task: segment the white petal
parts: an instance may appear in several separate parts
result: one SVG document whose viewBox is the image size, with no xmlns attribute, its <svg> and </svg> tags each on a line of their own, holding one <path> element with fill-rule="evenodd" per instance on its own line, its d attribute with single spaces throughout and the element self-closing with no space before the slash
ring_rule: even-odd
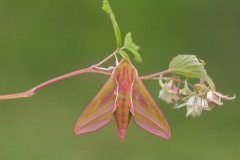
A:
<svg viewBox="0 0 240 160">
<path fill-rule="evenodd" d="M 191 114 L 193 111 L 193 109 L 189 107 L 187 107 L 187 111 L 186 116 L 187 118 L 190 114 L 191 116 Z"/>
<path fill-rule="evenodd" d="M 160 90 L 159 94 L 159 98 L 160 98 L 168 103 L 173 103 L 174 95 L 175 94 L 170 93 L 165 89 L 161 89 L 163 90 Z"/>
<path fill-rule="evenodd" d="M 195 96 L 191 96 L 193 97 L 190 97 L 187 103 L 187 106 L 193 106 L 195 103 Z"/>
<path fill-rule="evenodd" d="M 196 105 L 196 106 L 193 107 L 193 110 L 191 114 L 194 118 L 195 117 L 200 116 L 202 112 L 202 108 L 200 108 L 200 107 Z"/>
</svg>

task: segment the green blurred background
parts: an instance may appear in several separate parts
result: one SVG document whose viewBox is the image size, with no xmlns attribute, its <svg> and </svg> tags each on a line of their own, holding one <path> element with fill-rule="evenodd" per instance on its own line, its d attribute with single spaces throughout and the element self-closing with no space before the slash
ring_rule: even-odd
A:
<svg viewBox="0 0 240 160">
<path fill-rule="evenodd" d="M 89 134 L 77 136 L 73 135 L 73 128 L 78 117 L 85 107 L 105 82 L 108 76 L 92 74 L 86 74 L 65 80 L 38 91 L 36 95 L 28 99 L 17 99 L 0 102 L 0 160 L 48 160 L 52 159 L 65 160 L 101 160 L 190 159 L 200 160 L 204 159 L 219 160 L 232 159 L 230 160 L 240 159 L 240 112 L 239 99 L 226 102 L 223 106 L 204 113 L 200 118 L 185 118 L 185 109 L 175 110 L 157 98 L 159 90 L 157 81 L 146 81 L 145 84 L 165 115 L 171 127 L 172 137 L 169 141 L 151 135 L 143 131 L 132 122 L 129 126 L 126 137 L 124 142 L 120 142 L 114 122 L 99 131 Z M 23 91 L 30 88 L 39 83 L 65 73 L 95 64 L 105 57 L 115 49 L 115 40 L 111 23 L 108 16 L 101 10 L 102 0 L 0 0 L 0 88 L 1 94 Z M 178 54 L 195 54 L 207 62 L 207 71 L 214 79 L 218 90 L 227 94 L 238 94 L 240 90 L 239 86 L 240 30 L 240 0 L 163 0 L 159 1 L 151 0 L 147 1 L 131 0 L 110 0 L 111 4 L 121 28 L 123 36 L 131 30 L 135 42 L 141 46 L 141 52 L 143 59 L 143 64 L 134 63 L 140 75 L 148 74 L 166 69 L 171 59 Z"/>
</svg>

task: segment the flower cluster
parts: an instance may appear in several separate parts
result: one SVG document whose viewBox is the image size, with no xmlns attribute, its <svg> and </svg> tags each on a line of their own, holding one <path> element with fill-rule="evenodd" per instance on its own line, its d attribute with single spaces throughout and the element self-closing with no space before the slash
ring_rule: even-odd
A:
<svg viewBox="0 0 240 160">
<path fill-rule="evenodd" d="M 185 84 L 183 89 L 178 88 L 177 86 L 173 80 L 166 81 L 164 84 L 162 80 L 163 79 L 161 76 L 159 82 L 162 89 L 160 90 L 159 94 L 159 98 L 160 98 L 168 103 L 174 103 L 175 105 L 174 109 L 180 109 L 178 108 L 186 107 L 187 111 L 186 116 L 199 117 L 202 113 L 203 110 L 210 110 L 215 107 L 223 105 L 222 99 L 223 100 L 233 100 L 236 96 L 230 97 L 222 94 L 213 89 L 208 88 L 204 83 L 198 83 L 193 85 L 188 83 L 186 79 Z M 190 84 L 193 90 L 193 91 L 188 88 Z M 179 105 L 179 101 L 181 102 Z"/>
</svg>

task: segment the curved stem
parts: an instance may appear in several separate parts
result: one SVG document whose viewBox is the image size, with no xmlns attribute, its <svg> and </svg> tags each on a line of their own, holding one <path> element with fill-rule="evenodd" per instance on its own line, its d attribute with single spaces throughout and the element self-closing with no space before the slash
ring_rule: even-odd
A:
<svg viewBox="0 0 240 160">
<path fill-rule="evenodd" d="M 117 53 L 120 53 L 118 52 L 124 49 L 124 47 L 117 49 L 107 57 L 105 59 L 98 63 L 92 66 L 97 67 L 101 65 L 107 61 L 114 56 L 116 56 Z"/>
<path fill-rule="evenodd" d="M 159 78 L 160 77 L 156 78 L 152 78 L 155 80 L 171 80 L 183 83 L 185 83 L 185 81 L 180 79 L 181 78 L 169 77 L 165 77 Z M 195 87 L 191 84 L 192 83 L 187 82 L 187 84 L 193 88 Z"/>
<path fill-rule="evenodd" d="M 139 79 L 144 80 L 154 78 L 158 76 L 166 74 L 171 72 L 171 70 L 167 70 L 163 71 L 155 73 L 148 75 L 139 77 Z"/>
<path fill-rule="evenodd" d="M 92 72 L 94 73 L 98 73 L 107 75 L 111 75 L 111 72 L 103 70 L 99 70 L 99 69 L 92 67 L 88 67 L 90 68 L 87 68 L 71 72 L 66 74 L 52 79 L 38 85 L 31 89 L 29 90 L 33 92 L 42 88 L 48 85 L 64 79 L 72 77 L 80 74 Z"/>
<path fill-rule="evenodd" d="M 21 98 L 25 97 L 29 97 L 33 96 L 34 92 L 53 83 L 75 76 L 85 73 L 90 73 L 88 72 L 103 74 L 107 75 L 111 75 L 112 73 L 111 71 L 98 68 L 101 65 L 117 54 L 119 51 L 123 49 L 124 48 L 121 48 L 116 50 L 103 60 L 95 65 L 92 66 L 87 68 L 71 72 L 61 76 L 51 79 L 36 86 L 32 88 L 31 89 L 24 92 L 16 93 L 12 94 L 0 95 L 0 100 L 6 99 Z"/>
<path fill-rule="evenodd" d="M 10 94 L 4 95 L 0 95 L 0 100 L 12 99 L 17 98 L 31 97 L 34 93 L 29 91 L 25 91 L 25 92 Z"/>
<path fill-rule="evenodd" d="M 51 79 L 36 86 L 32 88 L 31 89 L 24 92 L 11 94 L 4 95 L 0 95 L 0 100 L 6 99 L 21 98 L 25 97 L 29 97 L 33 96 L 34 92 L 53 83 L 66 79 L 71 77 L 85 73 L 90 73 L 88 72 L 97 73 L 108 75 L 111 75 L 111 71 L 107 71 L 98 69 L 93 67 L 88 67 L 90 68 L 87 68 L 71 72 L 61 76 Z"/>
</svg>

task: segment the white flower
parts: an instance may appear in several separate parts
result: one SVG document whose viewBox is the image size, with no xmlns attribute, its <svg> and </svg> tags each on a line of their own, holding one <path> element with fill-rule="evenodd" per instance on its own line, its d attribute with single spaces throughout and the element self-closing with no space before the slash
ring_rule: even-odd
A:
<svg viewBox="0 0 240 160">
<path fill-rule="evenodd" d="M 211 104 L 212 102 L 212 105 L 217 104 L 215 105 L 220 105 L 224 104 L 221 102 L 221 98 L 217 96 L 213 93 L 214 92 L 210 90 L 210 91 L 207 92 L 207 99 L 208 99 Z"/>
<path fill-rule="evenodd" d="M 162 88 L 159 93 L 159 98 L 160 98 L 168 103 L 172 103 L 177 100 L 178 100 L 178 98 L 177 94 L 178 90 L 176 86 L 173 83 L 173 81 L 170 81 L 164 84 L 160 81 L 160 84 Z"/>
<path fill-rule="evenodd" d="M 233 97 L 231 97 L 227 96 L 215 91 L 215 89 L 210 89 L 206 86 L 203 84 L 196 84 L 192 85 L 193 91 L 189 89 L 187 79 L 185 82 L 185 86 L 182 92 L 179 93 L 186 96 L 181 99 L 186 102 L 180 104 L 176 104 L 175 109 L 178 109 L 186 106 L 187 110 L 186 116 L 192 115 L 190 116 L 195 117 L 196 117 L 200 116 L 203 110 L 210 110 L 215 107 L 223 104 L 221 100 L 232 100 L 236 98 L 235 94 Z"/>
<path fill-rule="evenodd" d="M 235 99 L 236 96 L 235 95 L 232 97 L 226 96 L 220 93 L 213 90 L 209 90 L 207 93 L 207 98 L 209 102 L 211 107 L 218 105 L 222 105 L 223 103 L 222 104 L 221 99 L 227 100 L 231 100 Z"/>
<path fill-rule="evenodd" d="M 187 108 L 187 112 L 186 116 L 189 116 L 190 115 L 194 117 L 200 116 L 202 112 L 202 110 L 209 110 L 212 108 L 209 108 L 207 99 L 199 97 L 200 96 L 191 96 L 188 100 L 186 104 Z"/>
<path fill-rule="evenodd" d="M 173 101 L 175 98 L 175 94 L 170 92 L 164 88 L 160 90 L 159 94 L 159 98 L 160 98 L 168 103 L 173 103 Z"/>
</svg>

